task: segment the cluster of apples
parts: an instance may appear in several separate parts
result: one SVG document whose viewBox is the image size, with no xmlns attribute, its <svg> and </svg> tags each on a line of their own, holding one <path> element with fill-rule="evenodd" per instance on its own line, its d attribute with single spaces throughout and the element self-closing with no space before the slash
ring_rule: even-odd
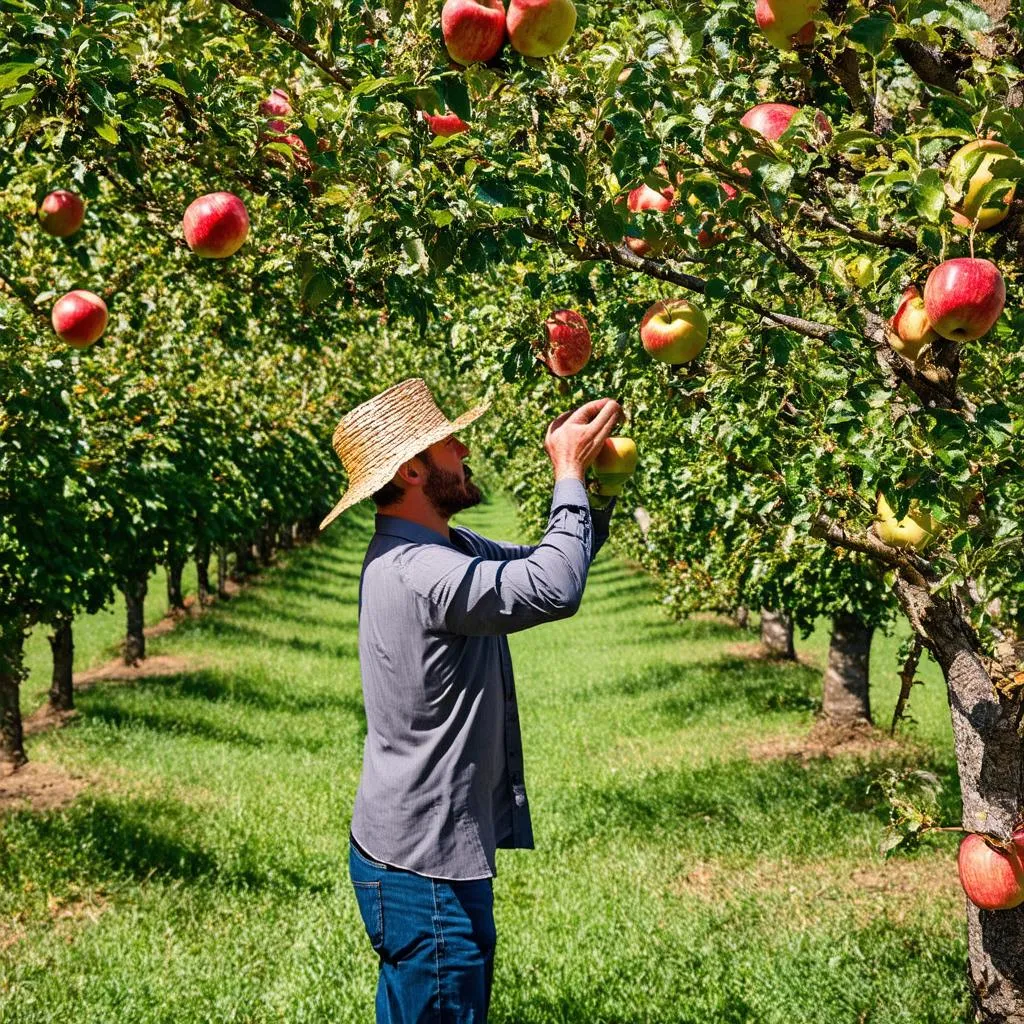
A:
<svg viewBox="0 0 1024 1024">
<path fill-rule="evenodd" d="M 1005 303 L 1005 286 L 1001 273 L 990 260 L 971 258 L 945 260 L 930 272 L 922 295 L 915 284 L 905 290 L 889 327 L 888 340 L 893 349 L 912 362 L 917 362 L 928 347 L 940 338 L 960 342 L 976 340 L 988 332 L 999 318 Z M 951 158 L 947 175 L 946 192 L 954 211 L 954 224 L 960 227 L 987 230 L 999 224 L 1008 214 L 1008 205 L 1014 197 L 1015 187 L 1011 187 L 999 201 L 987 197 L 987 187 L 993 179 L 993 165 L 999 161 L 1017 157 L 1013 150 L 995 139 L 982 139 L 965 145 Z"/>
<path fill-rule="evenodd" d="M 261 146 L 275 143 L 286 145 L 291 149 L 296 164 L 305 169 L 309 168 L 308 151 L 303 141 L 296 135 L 289 131 L 289 125 L 286 119 L 292 117 L 293 111 L 289 95 L 283 88 L 275 87 L 259 106 L 260 113 L 268 117 L 266 124 L 267 131 L 260 136 Z M 268 153 L 266 158 L 270 159 L 276 156 L 279 161 L 283 158 L 278 154 Z"/>
<path fill-rule="evenodd" d="M 442 35 L 448 54 L 453 61 L 464 66 L 490 61 L 499 53 L 507 39 L 515 50 L 527 57 L 542 58 L 556 53 L 571 38 L 576 22 L 576 10 L 572 0 L 510 0 L 507 13 L 502 0 L 445 0 L 441 14 Z M 421 117 L 435 135 L 447 137 L 468 130 L 469 124 L 454 113 L 431 114 L 421 111 Z"/>
<path fill-rule="evenodd" d="M 971 902 L 983 910 L 1004 910 L 1013 909 L 1024 904 L 1024 829 L 1017 829 L 1008 848 L 998 847 L 982 835 L 972 833 L 966 836 L 960 846 L 958 856 L 958 872 L 963 889 Z"/>
<path fill-rule="evenodd" d="M 249 220 L 244 203 L 232 193 L 218 192 L 199 197 L 190 204 L 183 217 L 183 230 L 187 244 L 197 255 L 207 258 L 225 258 L 237 251 L 248 236 Z M 108 309 L 103 298 L 88 290 L 76 289 L 65 294 L 55 303 L 51 312 L 51 323 L 56 334 L 65 343 L 76 349 L 87 349 L 103 335 L 108 322 Z M 41 228 L 53 237 L 68 238 L 79 229 L 84 220 L 85 204 L 79 195 L 66 190 L 58 190 L 46 196 L 40 206 L 38 216 Z"/>
</svg>

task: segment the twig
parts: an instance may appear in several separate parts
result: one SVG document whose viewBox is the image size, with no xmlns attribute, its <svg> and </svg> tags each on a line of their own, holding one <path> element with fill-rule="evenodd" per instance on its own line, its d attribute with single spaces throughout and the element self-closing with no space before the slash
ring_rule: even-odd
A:
<svg viewBox="0 0 1024 1024">
<path fill-rule="evenodd" d="M 897 725 L 905 716 L 905 709 L 910 697 L 915 675 L 923 648 L 920 639 L 915 636 L 913 646 L 906 660 L 900 673 L 900 692 L 895 707 L 890 730 L 890 735 L 895 736 Z"/>
</svg>

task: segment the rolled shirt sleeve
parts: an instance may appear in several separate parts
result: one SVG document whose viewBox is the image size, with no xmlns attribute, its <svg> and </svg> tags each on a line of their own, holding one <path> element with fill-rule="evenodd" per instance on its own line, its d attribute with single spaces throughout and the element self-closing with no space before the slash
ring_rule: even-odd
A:
<svg viewBox="0 0 1024 1024">
<path fill-rule="evenodd" d="M 594 521 L 582 481 L 569 478 L 555 484 L 547 529 L 540 543 L 520 557 L 492 559 L 471 555 L 452 548 L 434 547 L 426 558 L 414 553 L 404 568 L 407 582 L 425 601 L 425 613 L 434 628 L 468 636 L 507 634 L 572 615 L 580 605 L 589 567 L 598 546 L 607 536 L 609 510 L 603 510 L 601 526 L 604 535 L 596 539 Z"/>
</svg>

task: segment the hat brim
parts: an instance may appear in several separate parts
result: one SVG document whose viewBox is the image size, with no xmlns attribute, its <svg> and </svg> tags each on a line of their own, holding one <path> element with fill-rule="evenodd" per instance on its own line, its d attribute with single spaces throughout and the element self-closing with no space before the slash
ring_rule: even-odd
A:
<svg viewBox="0 0 1024 1024">
<path fill-rule="evenodd" d="M 401 451 L 374 476 L 361 481 L 358 485 L 347 489 L 337 504 L 318 526 L 321 532 L 347 509 L 361 501 L 370 497 L 392 479 L 400 466 L 409 459 L 452 434 L 468 426 L 490 409 L 490 402 L 484 402 L 459 416 L 454 420 L 440 426 L 435 430 L 411 438 Z"/>
</svg>

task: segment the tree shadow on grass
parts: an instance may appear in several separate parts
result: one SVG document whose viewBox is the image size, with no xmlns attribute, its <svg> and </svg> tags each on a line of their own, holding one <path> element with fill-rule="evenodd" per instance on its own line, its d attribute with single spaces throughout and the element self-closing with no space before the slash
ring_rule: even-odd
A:
<svg viewBox="0 0 1024 1024">
<path fill-rule="evenodd" d="M 0 871 L 0 879 L 17 885 L 20 881 L 16 847 L 46 849 L 50 864 L 70 882 L 81 884 L 116 884 L 117 879 L 130 878 L 137 881 L 170 881 L 240 890 L 327 892 L 337 888 L 344 869 L 331 858 L 305 857 L 300 868 L 275 862 L 262 845 L 241 834 L 234 845 L 226 839 L 223 852 L 203 843 L 201 835 L 212 823 L 198 818 L 196 808 L 170 798 L 126 799 L 102 795 L 84 798 L 58 814 L 18 813 L 7 818 L 14 859 Z"/>
<path fill-rule="evenodd" d="M 199 632 L 209 636 L 240 641 L 248 647 L 282 647 L 301 652 L 314 654 L 333 659 L 358 659 L 358 641 L 330 642 L 319 640 L 309 640 L 299 636 L 278 637 L 262 630 L 245 625 L 232 619 L 211 617 L 206 619 L 187 620 L 183 625 L 188 632 Z M 271 612 L 256 619 L 274 618 L 275 614 Z"/>
<path fill-rule="evenodd" d="M 606 683 L 604 689 L 609 693 L 636 696 L 659 692 L 667 695 L 656 709 L 661 715 L 685 725 L 695 718 L 726 707 L 740 708 L 755 716 L 773 712 L 812 711 L 820 707 L 820 674 L 799 664 L 762 662 L 754 663 L 741 658 L 725 658 L 677 664 L 658 663 Z M 714 636 L 715 623 L 700 623 L 709 626 Z"/>
<path fill-rule="evenodd" d="M 889 807 L 875 782 L 886 769 L 924 768 L 934 773 L 942 785 L 941 803 L 944 816 L 953 821 L 959 818 L 959 787 L 953 759 L 927 758 L 924 763 L 910 751 L 890 751 L 869 760 L 848 758 L 818 759 L 809 762 L 794 758 L 754 761 L 744 758 L 696 766 L 680 765 L 581 789 L 566 814 L 568 843 L 584 844 L 592 837 L 627 833 L 632 840 L 664 842 L 667 835 L 680 847 L 698 847 L 704 855 L 750 854 L 753 842 L 759 855 L 826 856 L 843 845 L 845 835 L 859 835 L 867 823 L 880 832 L 889 819 Z"/>
</svg>

